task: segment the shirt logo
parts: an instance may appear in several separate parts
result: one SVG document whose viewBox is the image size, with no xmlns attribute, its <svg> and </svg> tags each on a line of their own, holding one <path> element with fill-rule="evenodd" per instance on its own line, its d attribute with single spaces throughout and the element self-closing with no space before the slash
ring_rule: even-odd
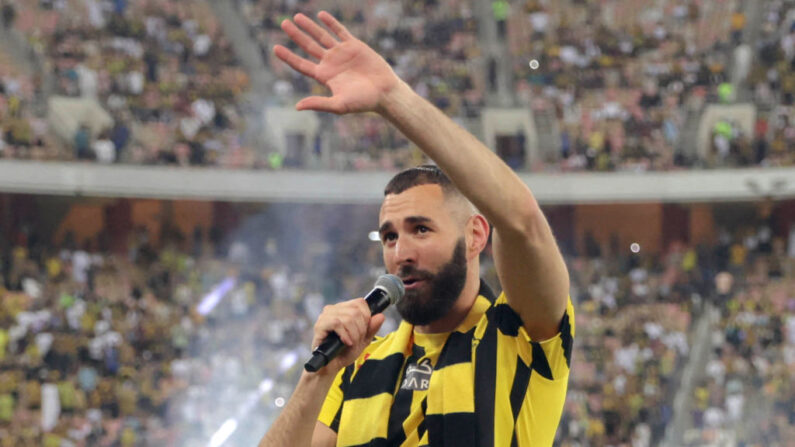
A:
<svg viewBox="0 0 795 447">
<path fill-rule="evenodd" d="M 400 388 L 406 390 L 421 391 L 429 390 L 430 380 L 433 369 L 430 364 L 430 359 L 424 359 L 418 364 L 411 364 L 407 366 L 406 372 L 403 381 Z"/>
</svg>

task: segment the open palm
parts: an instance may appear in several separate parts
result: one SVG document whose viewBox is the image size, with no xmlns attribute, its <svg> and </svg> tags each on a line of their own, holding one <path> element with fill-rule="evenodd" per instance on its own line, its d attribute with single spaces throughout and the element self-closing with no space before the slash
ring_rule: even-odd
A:
<svg viewBox="0 0 795 447">
<path fill-rule="evenodd" d="M 309 18 L 302 14 L 296 14 L 294 23 L 288 20 L 282 21 L 282 28 L 299 47 L 319 62 L 314 62 L 299 56 L 281 45 L 275 45 L 274 50 L 276 56 L 301 73 L 316 80 L 329 88 L 332 93 L 332 97 L 323 97 L 315 96 L 302 99 L 295 107 L 299 110 L 313 110 L 330 112 L 339 114 L 377 110 L 385 95 L 401 82 L 387 62 L 370 47 L 350 34 L 347 29 L 328 13 L 322 11 L 317 17 L 336 34 L 336 38 Z"/>
</svg>

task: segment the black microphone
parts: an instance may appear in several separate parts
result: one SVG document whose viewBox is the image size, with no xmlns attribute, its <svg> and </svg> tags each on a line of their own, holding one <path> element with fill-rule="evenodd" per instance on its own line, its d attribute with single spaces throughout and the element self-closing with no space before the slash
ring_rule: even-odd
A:
<svg viewBox="0 0 795 447">
<path fill-rule="evenodd" d="M 386 274 L 380 276 L 376 282 L 374 287 L 364 298 L 368 305 L 372 315 L 380 313 L 386 309 L 389 305 L 397 303 L 405 295 L 405 288 L 403 282 L 396 275 Z M 313 352 L 313 356 L 304 366 L 306 371 L 315 372 L 326 365 L 339 354 L 346 345 L 341 340 L 337 333 L 331 332 Z"/>
</svg>

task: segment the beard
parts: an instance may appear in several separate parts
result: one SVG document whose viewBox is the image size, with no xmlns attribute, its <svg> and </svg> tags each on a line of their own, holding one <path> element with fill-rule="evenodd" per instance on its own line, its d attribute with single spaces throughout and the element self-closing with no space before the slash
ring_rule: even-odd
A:
<svg viewBox="0 0 795 447">
<path fill-rule="evenodd" d="M 426 325 L 446 315 L 457 300 L 465 285 L 467 273 L 467 263 L 465 253 L 465 241 L 463 237 L 457 242 L 450 260 L 440 268 L 439 272 L 434 274 L 424 270 L 417 269 L 412 265 L 403 266 L 397 274 L 401 277 L 412 277 L 425 281 L 419 288 L 407 290 L 404 296 L 396 305 L 397 310 L 404 320 L 414 325 Z"/>
</svg>

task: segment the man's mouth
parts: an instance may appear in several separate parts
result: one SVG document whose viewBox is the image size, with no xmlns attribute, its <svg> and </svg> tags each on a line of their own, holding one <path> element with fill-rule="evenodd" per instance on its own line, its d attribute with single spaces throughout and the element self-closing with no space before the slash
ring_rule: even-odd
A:
<svg viewBox="0 0 795 447">
<path fill-rule="evenodd" d="M 424 280 L 416 278 L 405 278 L 404 280 L 403 278 L 404 285 L 406 289 L 413 289 L 419 287 L 419 286 Z"/>
</svg>

